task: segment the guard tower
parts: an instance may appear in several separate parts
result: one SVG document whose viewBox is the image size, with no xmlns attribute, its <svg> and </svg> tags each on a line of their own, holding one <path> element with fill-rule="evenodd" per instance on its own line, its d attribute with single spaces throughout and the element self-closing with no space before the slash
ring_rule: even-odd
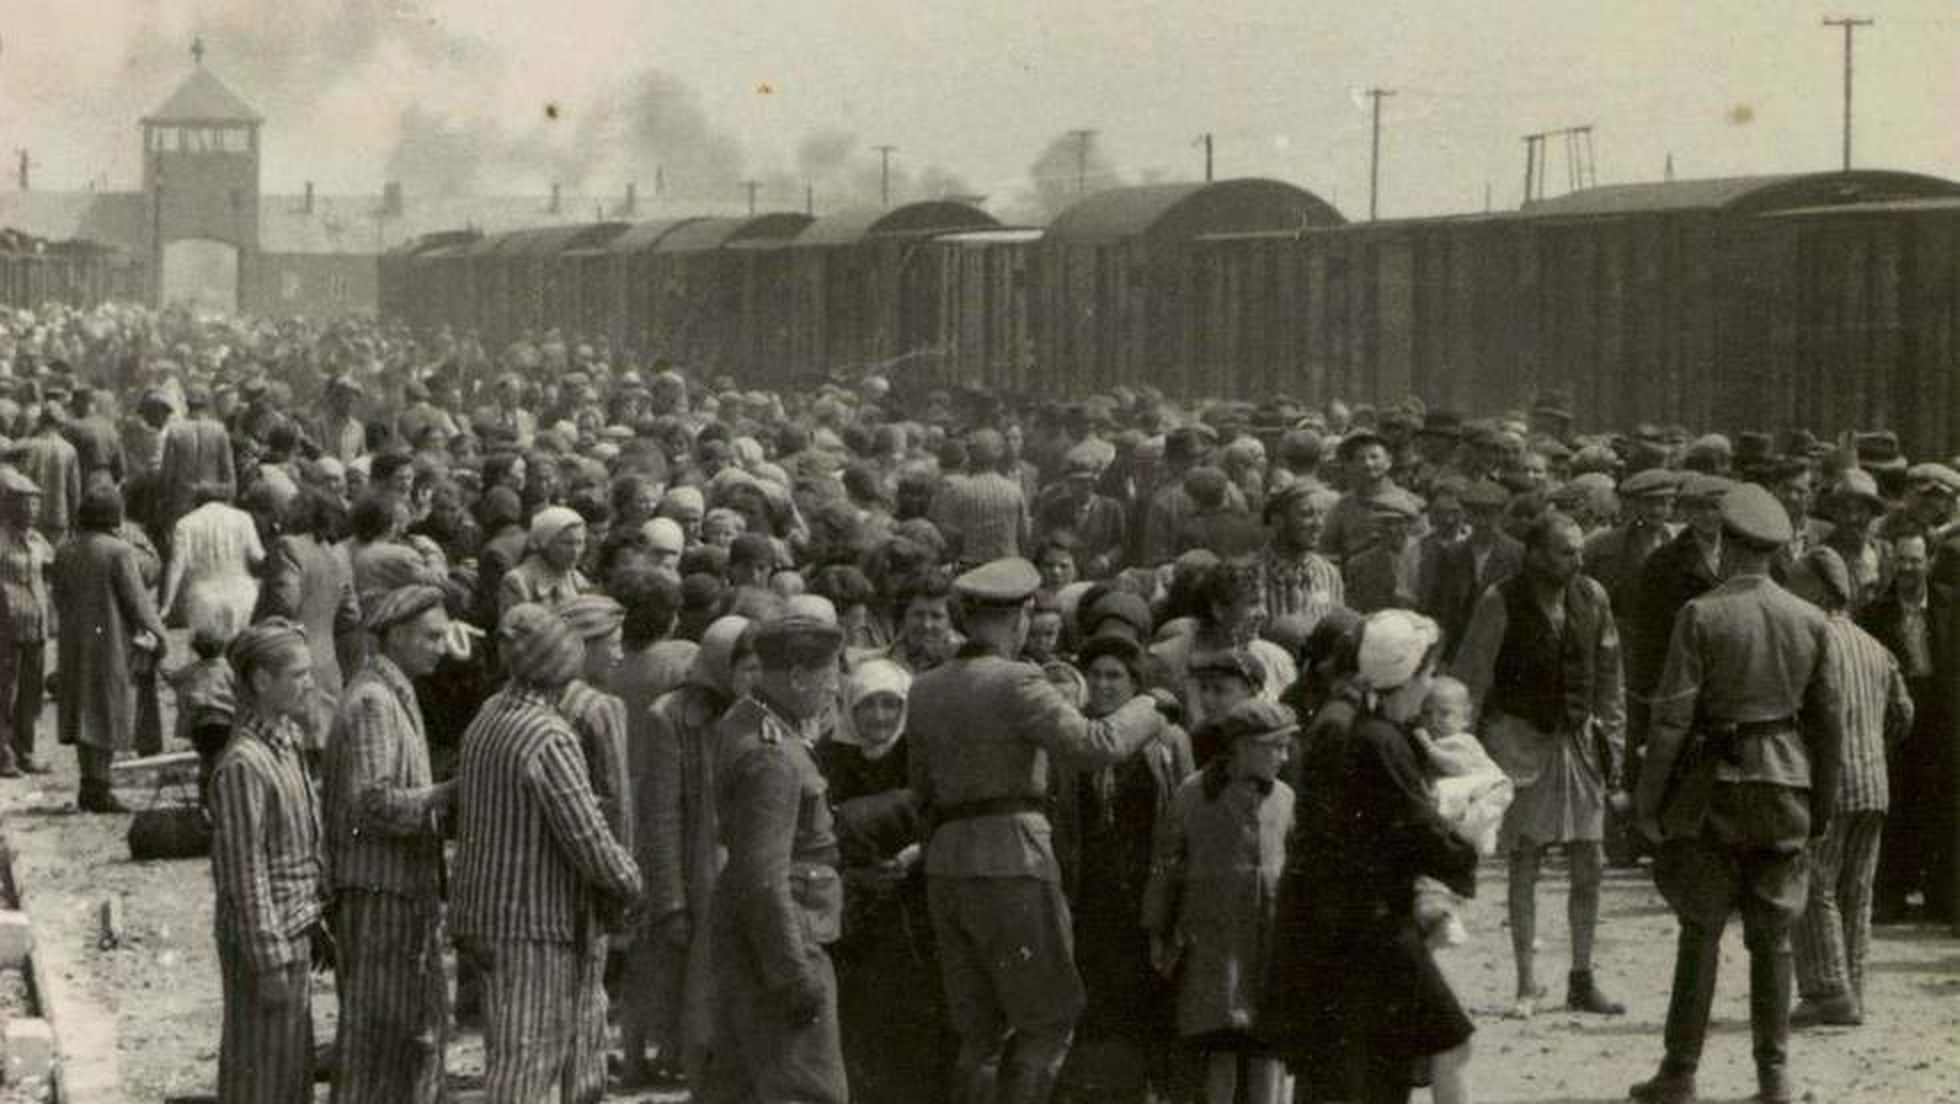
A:
<svg viewBox="0 0 1960 1104">
<path fill-rule="evenodd" d="M 260 248 L 260 116 L 204 67 L 202 40 L 192 44 L 193 71 L 164 103 L 141 120 L 147 236 L 151 244 L 152 296 L 160 306 L 169 292 L 165 252 L 175 242 L 216 243 L 235 251 L 231 308 L 237 307 L 236 288 L 245 286 L 244 271 Z"/>
</svg>

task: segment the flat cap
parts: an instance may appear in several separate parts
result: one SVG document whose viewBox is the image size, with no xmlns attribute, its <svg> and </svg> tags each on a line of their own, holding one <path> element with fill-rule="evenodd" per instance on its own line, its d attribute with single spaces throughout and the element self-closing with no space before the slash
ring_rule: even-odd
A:
<svg viewBox="0 0 1960 1104">
<path fill-rule="evenodd" d="M 1413 494 L 1399 487 L 1390 486 L 1371 496 L 1366 503 L 1370 513 L 1377 516 L 1391 516 L 1413 519 L 1420 515 L 1423 505 Z"/>
<path fill-rule="evenodd" d="M 1705 473 L 1689 473 L 1681 482 L 1678 493 L 1682 499 L 1712 502 L 1718 501 L 1735 485 L 1734 481 L 1723 477 Z"/>
<path fill-rule="evenodd" d="M 1361 448 L 1369 444 L 1386 445 L 1383 437 L 1375 431 L 1364 427 L 1354 429 L 1340 439 L 1337 448 L 1337 456 L 1344 461 L 1353 455 Z"/>
<path fill-rule="evenodd" d="M 441 607 L 445 599 L 444 591 L 440 587 L 426 584 L 410 584 L 387 591 L 376 601 L 371 603 L 364 619 L 364 627 L 377 635 L 400 623 L 419 616 L 431 608 Z"/>
<path fill-rule="evenodd" d="M 1862 499 L 1872 504 L 1875 509 L 1884 509 L 1885 504 L 1875 479 L 1870 473 L 1862 469 L 1851 469 L 1844 472 L 1836 483 L 1825 492 L 1823 499 L 1828 502 L 1846 499 Z"/>
<path fill-rule="evenodd" d="M 559 604 L 557 611 L 574 633 L 586 640 L 606 636 L 621 626 L 626 613 L 624 606 L 616 600 L 604 594 L 593 593 L 580 595 Z"/>
<path fill-rule="evenodd" d="M 1732 458 L 1734 450 L 1730 441 L 1725 435 L 1710 433 L 1695 439 L 1686 447 L 1686 457 Z"/>
<path fill-rule="evenodd" d="M 1665 468 L 1647 468 L 1635 473 L 1622 482 L 1619 488 L 1620 495 L 1626 498 L 1661 497 L 1673 497 L 1680 489 L 1679 473 Z"/>
<path fill-rule="evenodd" d="M 1461 501 L 1465 507 L 1501 508 L 1507 505 L 1511 497 L 1510 491 L 1501 484 L 1489 479 L 1483 479 L 1472 484 L 1461 494 Z"/>
<path fill-rule="evenodd" d="M 1756 483 L 1733 484 L 1720 498 L 1720 511 L 1724 530 L 1745 543 L 1768 548 L 1780 547 L 1792 539 L 1793 529 L 1786 510 L 1771 493 Z"/>
<path fill-rule="evenodd" d="M 1908 480 L 1916 489 L 1939 491 L 1949 496 L 1960 495 L 1960 473 L 1944 464 L 1932 461 L 1911 466 L 1907 473 Z"/>
<path fill-rule="evenodd" d="M 1113 619 L 1123 622 L 1136 631 L 1139 637 L 1147 640 L 1152 634 L 1154 623 L 1148 604 L 1140 595 L 1124 589 L 1111 589 L 1099 596 L 1079 617 L 1079 626 L 1087 635 L 1094 635 L 1102 622 Z"/>
<path fill-rule="evenodd" d="M 1034 565 L 1023 558 L 1009 557 L 993 561 L 968 571 L 954 580 L 953 589 L 963 600 L 980 605 L 1018 605 L 1030 598 L 1040 585 L 1041 577 Z"/>
<path fill-rule="evenodd" d="M 843 632 L 834 619 L 826 619 L 806 609 L 796 609 L 765 619 L 755 633 L 754 644 L 757 656 L 769 667 L 808 666 L 833 658 L 843 645 Z"/>
</svg>

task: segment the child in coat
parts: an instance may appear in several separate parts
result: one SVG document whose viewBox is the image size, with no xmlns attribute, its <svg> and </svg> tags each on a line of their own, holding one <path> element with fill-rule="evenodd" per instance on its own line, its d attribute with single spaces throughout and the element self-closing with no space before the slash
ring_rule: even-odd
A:
<svg viewBox="0 0 1960 1104">
<path fill-rule="evenodd" d="M 1290 708 L 1252 699 L 1204 722 L 1203 741 L 1220 750 L 1205 767 L 1181 785 L 1159 827 L 1155 859 L 1144 897 L 1143 927 L 1151 934 L 1153 965 L 1176 985 L 1178 1034 L 1207 1055 L 1207 1099 L 1214 1104 L 1232 1104 L 1242 1081 L 1252 1104 L 1275 1104 L 1283 1099 L 1284 1065 L 1264 1051 L 1251 1033 L 1272 938 L 1277 888 L 1284 865 L 1285 842 L 1293 821 L 1294 793 L 1276 776 L 1289 755 L 1297 725 Z"/>
</svg>

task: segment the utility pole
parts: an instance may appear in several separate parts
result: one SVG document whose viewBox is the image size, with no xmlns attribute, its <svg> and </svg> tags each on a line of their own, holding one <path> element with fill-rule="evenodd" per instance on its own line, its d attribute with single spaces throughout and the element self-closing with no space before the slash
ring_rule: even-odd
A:
<svg viewBox="0 0 1960 1104">
<path fill-rule="evenodd" d="M 1369 219 L 1373 222 L 1377 218 L 1378 202 L 1381 108 L 1382 100 L 1395 94 L 1394 90 L 1378 88 L 1369 88 L 1365 94 L 1372 100 L 1372 121 L 1369 200 Z"/>
<path fill-rule="evenodd" d="M 1086 194 L 1086 183 L 1087 161 L 1091 140 L 1098 132 L 1092 129 L 1077 129 L 1069 132 L 1078 142 L 1077 158 L 1078 163 L 1077 184 L 1078 198 Z"/>
<path fill-rule="evenodd" d="M 814 218 L 814 192 L 812 184 L 806 182 L 805 208 L 805 214 Z"/>
<path fill-rule="evenodd" d="M 1214 181 L 1214 135 L 1210 132 L 1204 132 L 1199 140 L 1204 150 L 1204 180 L 1209 183 Z"/>
<path fill-rule="evenodd" d="M 1666 155 L 1664 166 L 1664 180 L 1668 182 L 1673 182 L 1675 178 L 1675 170 L 1673 153 L 1670 150 Z"/>
<path fill-rule="evenodd" d="M 881 156 L 881 206 L 890 207 L 890 187 L 889 164 L 891 154 L 897 151 L 897 147 L 890 145 L 878 145 L 873 147 Z"/>
<path fill-rule="evenodd" d="M 747 203 L 748 215 L 753 216 L 756 212 L 756 199 L 759 182 L 754 180 L 749 180 L 742 183 L 747 193 Z"/>
<path fill-rule="evenodd" d="M 1833 18 L 1825 17 L 1822 22 L 1825 27 L 1841 27 L 1843 31 L 1843 111 L 1842 134 L 1842 169 L 1849 172 L 1852 165 L 1853 39 L 1855 31 L 1859 28 L 1873 26 L 1874 20 L 1870 18 L 1848 17 Z"/>
<path fill-rule="evenodd" d="M 32 167 L 32 163 L 29 150 L 25 148 L 18 148 L 18 183 L 20 191 L 26 192 L 31 190 L 30 172 Z"/>
</svg>

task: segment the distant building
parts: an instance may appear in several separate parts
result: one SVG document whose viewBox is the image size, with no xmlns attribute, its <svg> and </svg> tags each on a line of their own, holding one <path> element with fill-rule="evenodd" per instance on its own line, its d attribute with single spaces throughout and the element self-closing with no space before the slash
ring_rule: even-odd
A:
<svg viewBox="0 0 1960 1104">
<path fill-rule="evenodd" d="M 378 299 L 378 258 L 385 250 L 430 232 L 467 228 L 493 233 L 525 227 L 735 212 L 736 204 L 679 206 L 639 197 L 631 186 L 608 200 L 562 193 L 555 184 L 548 195 L 411 197 L 395 182 L 370 195 L 317 195 L 310 183 L 300 195 L 261 192 L 261 116 L 203 65 L 200 51 L 196 65 L 172 95 L 140 121 L 143 162 L 142 191 L 0 191 L 0 227 L 54 241 L 90 241 L 123 252 L 144 272 L 152 301 L 269 316 L 331 317 L 374 312 Z"/>
</svg>

